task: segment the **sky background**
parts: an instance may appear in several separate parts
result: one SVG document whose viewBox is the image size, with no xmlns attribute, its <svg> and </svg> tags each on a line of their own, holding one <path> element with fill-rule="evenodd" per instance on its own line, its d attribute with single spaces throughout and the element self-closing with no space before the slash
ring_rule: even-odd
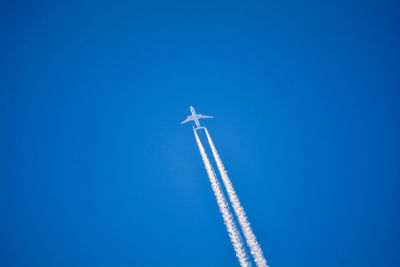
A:
<svg viewBox="0 0 400 267">
<path fill-rule="evenodd" d="M 196 145 L 190 125 L 178 124 L 188 116 L 190 104 L 203 114 L 214 115 L 216 119 L 204 121 L 211 134 L 270 266 L 400 266 L 400 141 L 400 4 L 396 1 L 282 1 L 0 1 L 0 266 L 97 266 L 238 266 Z"/>
</svg>

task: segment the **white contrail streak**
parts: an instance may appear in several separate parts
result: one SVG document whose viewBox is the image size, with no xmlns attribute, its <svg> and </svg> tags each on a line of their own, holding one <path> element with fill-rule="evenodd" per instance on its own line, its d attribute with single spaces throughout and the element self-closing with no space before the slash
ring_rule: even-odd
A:
<svg viewBox="0 0 400 267">
<path fill-rule="evenodd" d="M 206 128 L 205 127 L 205 131 L 215 159 L 220 173 L 231 203 L 240 225 L 251 253 L 253 256 L 257 266 L 260 267 L 267 267 L 267 263 L 264 257 L 260 246 L 257 241 L 248 221 L 246 214 L 241 204 L 225 169 L 214 145 L 210 136 Z"/>
<path fill-rule="evenodd" d="M 233 214 L 229 211 L 229 207 L 220 185 L 216 177 L 216 175 L 203 146 L 197 134 L 196 130 L 193 129 L 197 144 L 211 184 L 215 196 L 226 227 L 228 232 L 237 257 L 241 266 L 246 267 L 248 266 L 248 257 L 246 252 L 238 229 L 233 219 Z"/>
</svg>

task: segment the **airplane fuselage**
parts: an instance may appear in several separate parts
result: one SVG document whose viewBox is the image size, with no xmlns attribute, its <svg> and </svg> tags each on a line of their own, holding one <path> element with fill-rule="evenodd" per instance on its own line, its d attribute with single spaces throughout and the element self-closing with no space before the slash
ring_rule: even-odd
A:
<svg viewBox="0 0 400 267">
<path fill-rule="evenodd" d="M 194 121 L 198 129 L 199 126 L 200 128 L 200 123 L 198 119 L 197 115 L 194 108 L 192 107 L 194 106 L 190 106 L 190 110 L 192 114 L 193 118 Z"/>
</svg>

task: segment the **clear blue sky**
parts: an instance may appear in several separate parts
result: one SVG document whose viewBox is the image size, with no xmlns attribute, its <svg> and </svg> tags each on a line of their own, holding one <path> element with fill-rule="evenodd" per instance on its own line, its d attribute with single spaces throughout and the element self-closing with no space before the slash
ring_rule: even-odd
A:
<svg viewBox="0 0 400 267">
<path fill-rule="evenodd" d="M 197 149 L 190 126 L 178 124 L 189 114 L 189 104 L 204 114 L 214 115 L 215 119 L 204 122 L 215 142 L 271 267 L 298 264 L 308 266 L 400 266 L 400 199 L 399 195 L 400 161 L 400 4 L 396 1 L 182 1 L 178 2 L 166 1 L 1 1 L 0 10 L 0 266 L 238 266 Z"/>
</svg>

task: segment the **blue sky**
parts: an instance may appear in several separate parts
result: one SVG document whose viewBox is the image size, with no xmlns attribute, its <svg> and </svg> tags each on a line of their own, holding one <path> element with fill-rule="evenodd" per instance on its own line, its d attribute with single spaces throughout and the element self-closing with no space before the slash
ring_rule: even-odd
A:
<svg viewBox="0 0 400 267">
<path fill-rule="evenodd" d="M 237 262 L 199 155 L 190 126 L 178 124 L 189 114 L 189 105 L 193 105 L 199 113 L 214 115 L 215 119 L 204 122 L 212 136 L 270 266 L 301 265 L 312 266 L 400 266 L 400 200 L 399 196 L 400 104 L 399 4 L 394 1 L 308 1 L 304 2 L 284 1 L 158 1 L 69 1 L 41 2 L 3 1 L 1 5 L 0 150 L 0 266 L 237 266 Z"/>
</svg>

